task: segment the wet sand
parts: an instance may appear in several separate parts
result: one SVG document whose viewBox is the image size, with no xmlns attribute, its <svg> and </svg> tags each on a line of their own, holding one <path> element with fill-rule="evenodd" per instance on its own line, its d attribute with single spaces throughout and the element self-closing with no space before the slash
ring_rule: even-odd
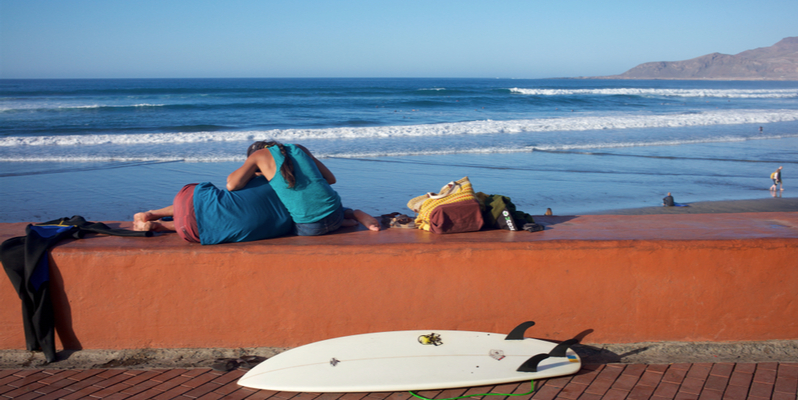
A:
<svg viewBox="0 0 800 400">
<path fill-rule="evenodd" d="M 712 201 L 688 203 L 680 203 L 688 205 L 685 207 L 666 207 L 660 206 L 601 211 L 597 212 L 585 213 L 582 215 L 640 215 L 663 214 L 697 214 L 720 213 L 776 212 L 798 212 L 798 198 L 779 198 L 773 198 L 745 200 Z M 557 209 L 552 211 L 556 213 Z"/>
</svg>

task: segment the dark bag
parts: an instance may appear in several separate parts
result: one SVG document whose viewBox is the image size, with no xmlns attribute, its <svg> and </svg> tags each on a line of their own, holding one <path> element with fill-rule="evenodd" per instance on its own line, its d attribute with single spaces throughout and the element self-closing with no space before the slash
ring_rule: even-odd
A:
<svg viewBox="0 0 800 400">
<path fill-rule="evenodd" d="M 482 214 L 479 203 L 473 200 L 440 205 L 436 206 L 430 215 L 430 232 L 442 234 L 447 233 L 472 232 L 480 230 L 484 223 Z"/>
</svg>

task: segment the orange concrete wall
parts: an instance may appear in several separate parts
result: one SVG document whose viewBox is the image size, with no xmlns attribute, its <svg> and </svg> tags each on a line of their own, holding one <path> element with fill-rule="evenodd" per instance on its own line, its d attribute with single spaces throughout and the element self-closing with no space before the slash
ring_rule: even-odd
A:
<svg viewBox="0 0 800 400">
<path fill-rule="evenodd" d="M 204 246 L 185 244 L 175 234 L 149 238 L 93 237 L 60 245 L 52 250 L 52 278 L 60 346 L 72 349 L 290 347 L 333 337 L 370 332 L 411 329 L 448 329 L 505 332 L 527 319 L 538 323 L 526 333 L 533 338 L 567 339 L 587 329 L 593 329 L 585 343 L 624 343 L 666 341 L 754 341 L 797 338 L 797 213 L 781 213 L 784 226 L 794 225 L 794 236 L 783 234 L 720 239 L 614 239 L 608 232 L 599 239 L 572 239 L 564 232 L 590 227 L 587 221 L 608 227 L 607 219 L 587 217 L 561 222 L 540 233 L 494 231 L 444 236 L 396 228 L 378 233 L 356 231 L 315 238 L 286 238 L 250 243 Z M 5 275 L 0 285 L 0 349 L 24 349 L 19 300 Z"/>
</svg>

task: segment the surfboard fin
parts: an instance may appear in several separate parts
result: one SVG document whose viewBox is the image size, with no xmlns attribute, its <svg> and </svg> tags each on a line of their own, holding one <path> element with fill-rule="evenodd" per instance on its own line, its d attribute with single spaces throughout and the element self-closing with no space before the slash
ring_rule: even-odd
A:
<svg viewBox="0 0 800 400">
<path fill-rule="evenodd" d="M 550 357 L 550 354 L 538 354 L 533 356 L 526 361 L 522 364 L 520 366 L 516 371 L 523 372 L 537 372 L 538 365 L 541 361 Z"/>
<path fill-rule="evenodd" d="M 533 321 L 528 321 L 520 324 L 516 327 L 506 336 L 505 340 L 524 340 L 524 335 L 525 331 L 536 323 Z"/>
<path fill-rule="evenodd" d="M 550 351 L 549 356 L 556 357 L 566 357 L 566 350 L 572 345 L 579 343 L 579 339 L 569 339 L 564 341 L 560 343 L 554 348 Z"/>
<path fill-rule="evenodd" d="M 538 365 L 541 361 L 551 357 L 556 357 L 563 358 L 567 357 L 566 350 L 572 345 L 579 343 L 579 339 L 569 339 L 562 342 L 557 345 L 547 354 L 538 354 L 530 358 L 520 365 L 517 371 L 522 372 L 537 372 Z"/>
</svg>

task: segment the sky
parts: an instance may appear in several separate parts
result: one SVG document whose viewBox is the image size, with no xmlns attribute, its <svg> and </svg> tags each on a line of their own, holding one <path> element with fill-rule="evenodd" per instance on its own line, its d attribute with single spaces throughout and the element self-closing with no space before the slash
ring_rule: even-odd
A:
<svg viewBox="0 0 800 400">
<path fill-rule="evenodd" d="M 0 79 L 59 78 L 214 78 L 237 77 L 409 77 L 538 78 L 617 75 L 644 62 L 685 60 L 715 52 L 731 54 L 775 44 L 783 38 L 798 35 L 798 0 L 686 0 L 654 1 L 631 0 L 579 1 L 366 0 L 317 1 L 307 0 L 135 0 L 0 0 Z"/>
</svg>

